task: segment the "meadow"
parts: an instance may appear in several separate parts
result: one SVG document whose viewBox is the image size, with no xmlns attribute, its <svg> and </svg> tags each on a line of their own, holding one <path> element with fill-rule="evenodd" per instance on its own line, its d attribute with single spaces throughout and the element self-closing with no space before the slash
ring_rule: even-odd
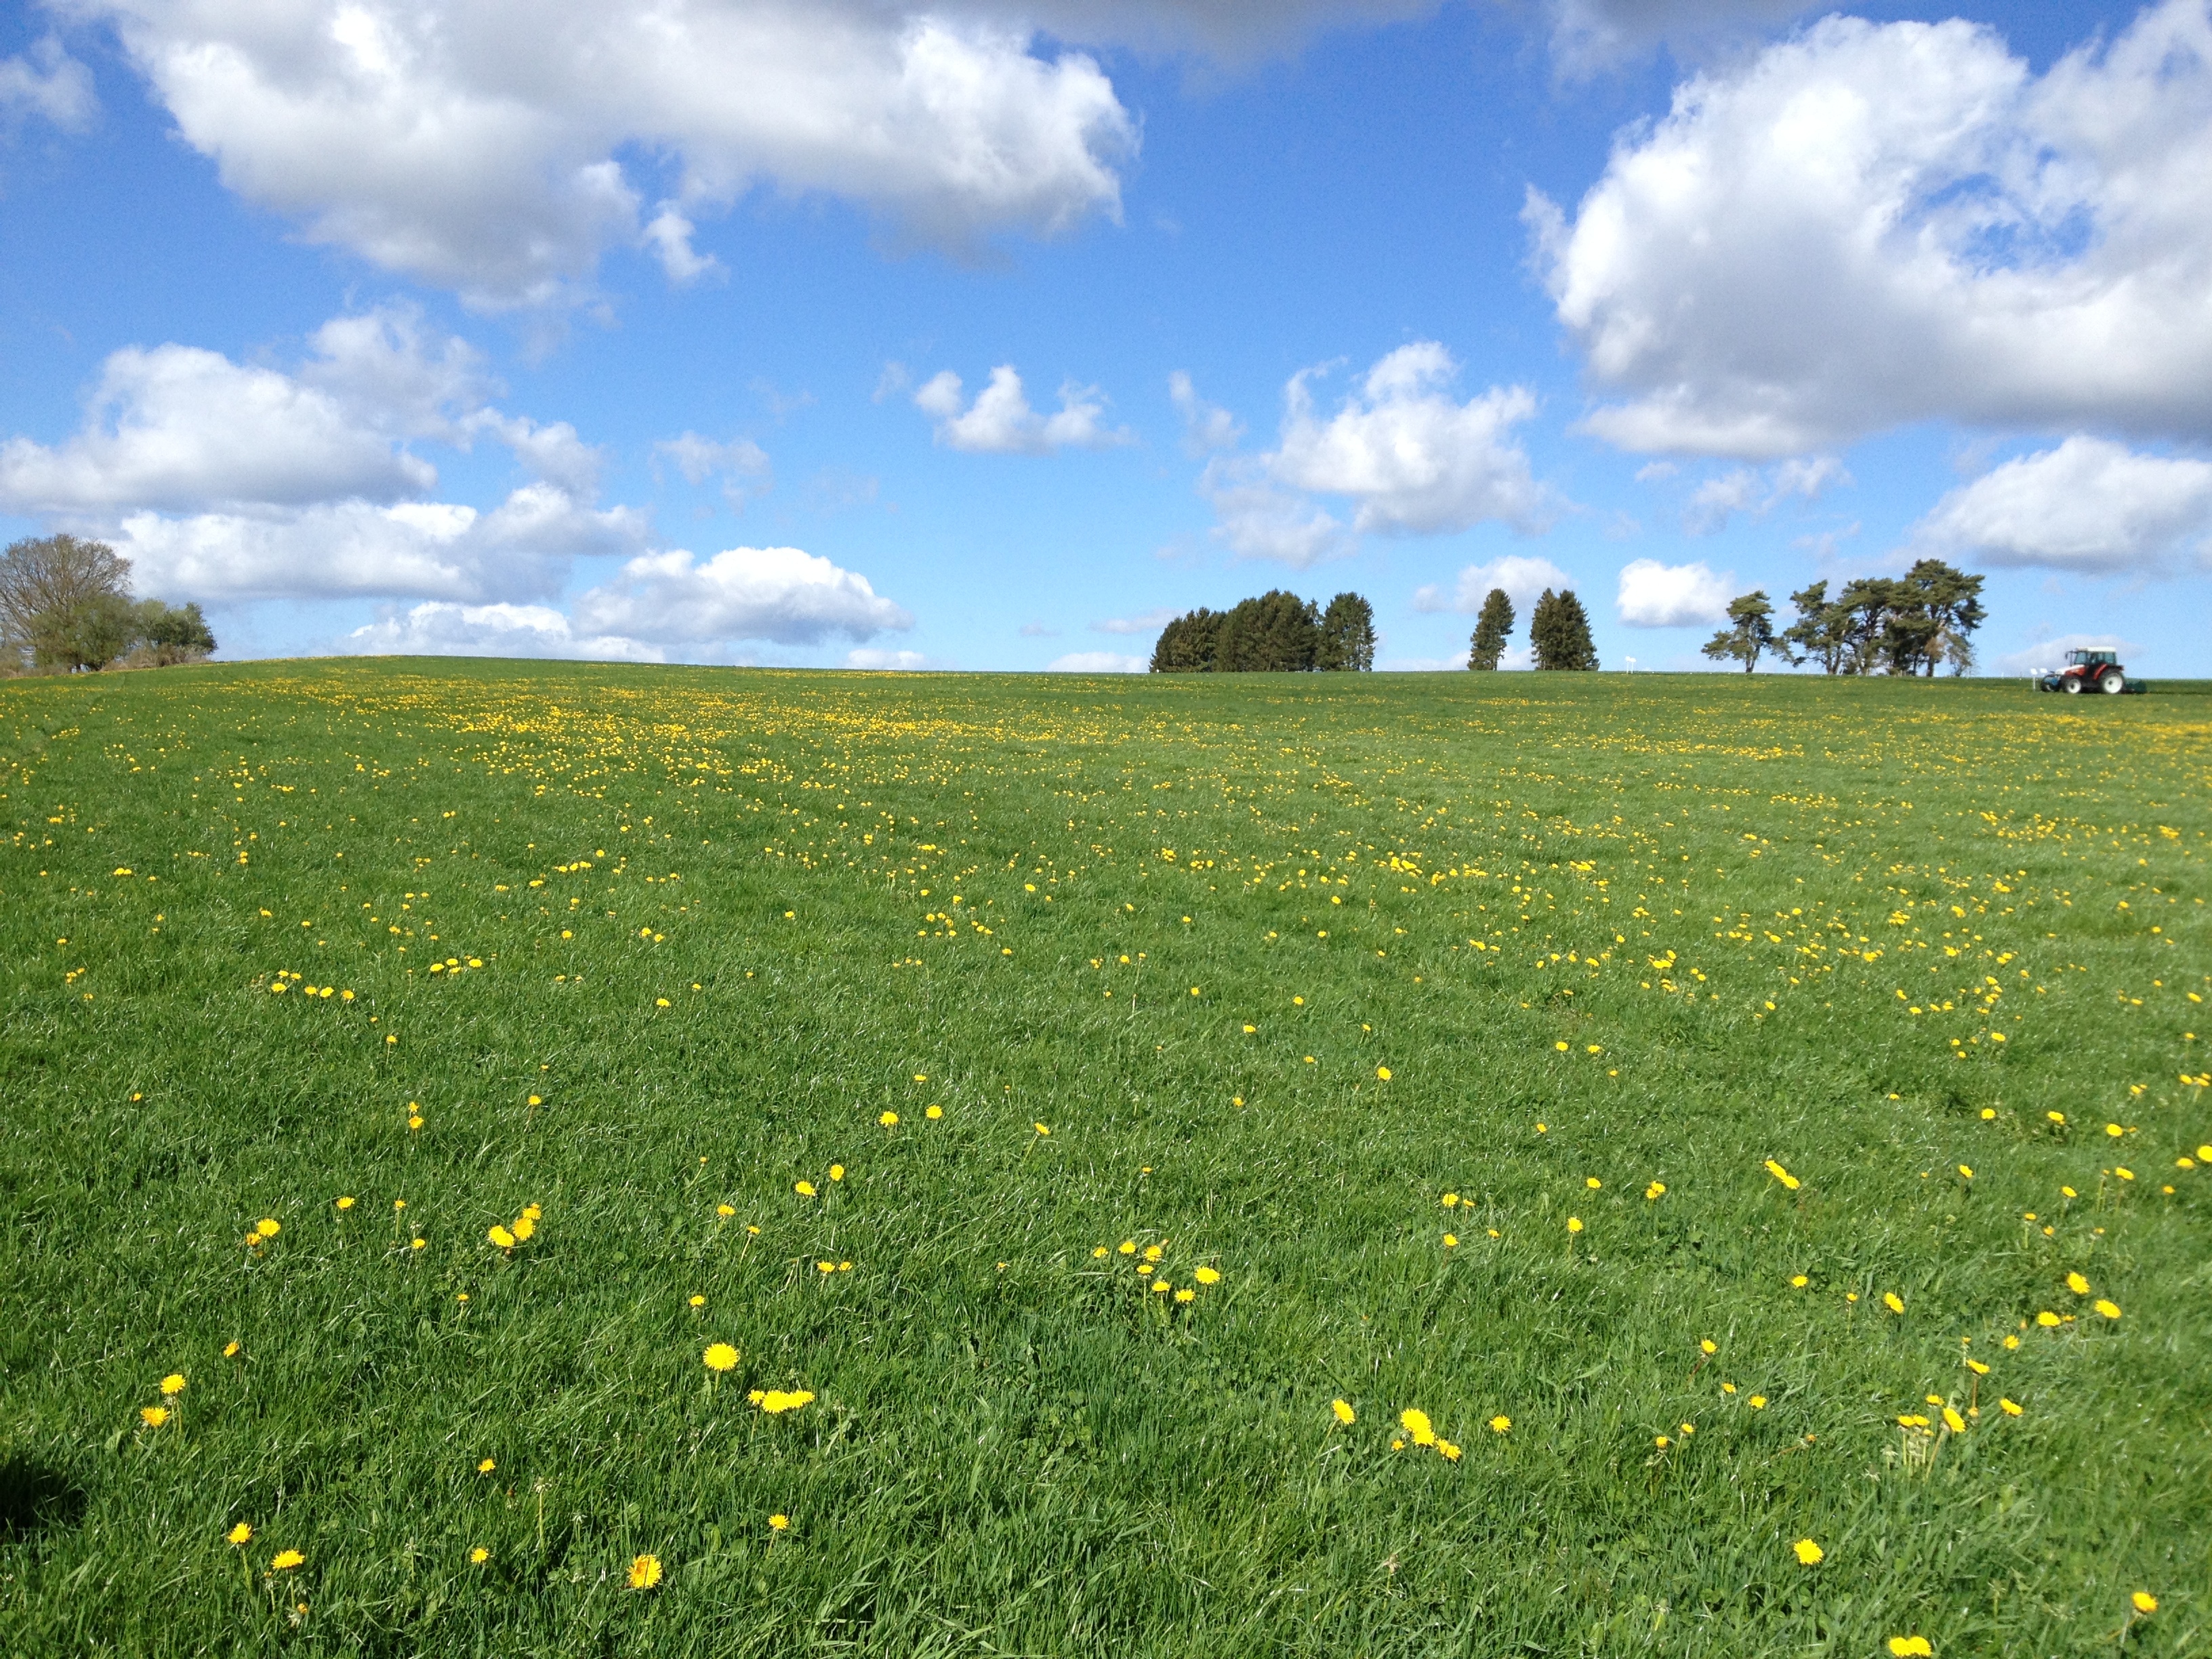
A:
<svg viewBox="0 0 2212 1659">
<path fill-rule="evenodd" d="M 536 664 L 269 663 L 0 683 L 5 1127 L 0 1155 L 0 1653 L 26 1655 L 2006 1655 L 2212 1652 L 2211 694 L 2040 699 L 2017 683 L 1642 676 L 881 677 Z"/>
</svg>

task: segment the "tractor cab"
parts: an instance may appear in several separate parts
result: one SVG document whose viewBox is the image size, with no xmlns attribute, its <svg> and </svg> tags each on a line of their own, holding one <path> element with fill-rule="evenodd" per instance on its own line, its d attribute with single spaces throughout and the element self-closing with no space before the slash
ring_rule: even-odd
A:
<svg viewBox="0 0 2212 1659">
<path fill-rule="evenodd" d="M 2097 648 L 2075 648 L 2066 653 L 2065 667 L 2042 674 L 2035 680 L 2039 690 L 2076 695 L 2088 690 L 2115 696 L 2142 690 L 2142 684 L 2128 680 L 2115 650 Z"/>
<path fill-rule="evenodd" d="M 2066 661 L 2069 666 L 2086 668 L 2118 665 L 2118 659 L 2116 653 L 2111 650 L 2094 649 L 2075 649 L 2067 653 Z"/>
</svg>

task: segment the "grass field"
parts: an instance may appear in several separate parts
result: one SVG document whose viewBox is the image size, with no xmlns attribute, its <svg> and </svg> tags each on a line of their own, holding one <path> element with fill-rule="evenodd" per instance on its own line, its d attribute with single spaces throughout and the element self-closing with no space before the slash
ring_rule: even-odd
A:
<svg viewBox="0 0 2212 1659">
<path fill-rule="evenodd" d="M 2057 700 L 2010 684 L 1525 675 L 1063 680 L 398 662 L 263 665 L 0 684 L 7 1130 L 0 1139 L 0 1650 L 10 1655 L 361 1652 L 385 1655 L 2046 1655 L 2212 1652 L 2211 695 Z"/>
</svg>

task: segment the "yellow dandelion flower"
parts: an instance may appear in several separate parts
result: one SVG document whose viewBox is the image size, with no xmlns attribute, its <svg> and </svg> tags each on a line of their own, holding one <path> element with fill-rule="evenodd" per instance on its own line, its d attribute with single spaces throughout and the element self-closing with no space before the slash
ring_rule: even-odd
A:
<svg viewBox="0 0 2212 1659">
<path fill-rule="evenodd" d="M 535 1221 L 532 1215 L 526 1211 L 513 1223 L 511 1231 L 517 1243 L 526 1243 L 534 1235 Z"/>
<path fill-rule="evenodd" d="M 1571 1234 L 1577 1234 L 1583 1231 L 1583 1224 L 1578 1217 L 1570 1217 L 1567 1223 L 1567 1229 Z"/>
<path fill-rule="evenodd" d="M 1763 1410 L 1768 1403 L 1766 1397 L 1762 1395 L 1754 1395 L 1749 1397 L 1748 1403 L 1753 1409 Z"/>
<path fill-rule="evenodd" d="M 281 1231 L 281 1224 L 274 1218 L 263 1218 L 255 1224 L 254 1232 L 262 1238 L 274 1238 Z"/>
<path fill-rule="evenodd" d="M 1781 1183 L 1786 1190 L 1796 1191 L 1801 1187 L 1801 1182 L 1776 1160 L 1770 1158 L 1765 1161 L 1764 1166 L 1771 1175 Z"/>
<path fill-rule="evenodd" d="M 1593 1177 L 1586 1177 L 1585 1183 L 1586 1188 L 1591 1190 L 1598 1190 L 1601 1188 L 1602 1183 L 1600 1178 Z"/>
<path fill-rule="evenodd" d="M 1339 1423 L 1347 1425 L 1352 1425 L 1356 1420 L 1356 1414 L 1353 1407 L 1346 1401 L 1340 1398 L 1332 1401 L 1332 1410 Z"/>
<path fill-rule="evenodd" d="M 1644 1195 L 1647 1200 L 1655 1200 L 1663 1196 L 1668 1189 L 1663 1183 L 1655 1180 L 1647 1186 Z"/>
<path fill-rule="evenodd" d="M 1892 1636 L 1887 1644 L 1889 1652 L 1898 1659 L 1931 1659 L 1934 1650 L 1928 1638 L 1919 1635 Z"/>
<path fill-rule="evenodd" d="M 2056 1328 L 2063 1322 L 2059 1316 L 2050 1310 L 2041 1310 L 2035 1316 L 2036 1324 L 2044 1328 Z"/>
<path fill-rule="evenodd" d="M 1194 1300 L 1196 1293 L 1194 1290 L 1189 1287 L 1184 1287 L 1175 1291 L 1175 1300 L 1179 1303 L 1188 1304 Z M 1163 1284 L 1160 1288 L 1164 1289 L 1166 1285 Z"/>
<path fill-rule="evenodd" d="M 781 1513 L 775 1513 L 768 1517 L 768 1524 L 772 1530 L 781 1532 L 789 1528 L 790 1523 L 789 1516 Z"/>
<path fill-rule="evenodd" d="M 2100 1298 L 2093 1304 L 2094 1310 L 2107 1320 L 2118 1321 L 2122 1316 L 2122 1311 L 2117 1304 L 2108 1299 Z"/>
<path fill-rule="evenodd" d="M 2068 1273 L 2065 1281 L 2069 1289 L 2077 1296 L 2087 1295 L 2091 1287 L 2088 1279 L 2077 1271 Z"/>
<path fill-rule="evenodd" d="M 1964 1433 L 1966 1426 L 1964 1418 L 1954 1408 L 1947 1405 L 1942 1409 L 1941 1413 L 1946 1425 L 1954 1434 Z"/>
<path fill-rule="evenodd" d="M 2016 1417 L 2023 1415 L 2024 1407 L 2008 1398 L 2001 1397 L 1999 1403 L 2002 1409 L 2007 1415 Z"/>
<path fill-rule="evenodd" d="M 726 1372 L 734 1368 L 740 1358 L 739 1352 L 732 1346 L 725 1342 L 717 1342 L 708 1346 L 703 1352 L 702 1361 L 708 1369 L 719 1372 Z"/>
<path fill-rule="evenodd" d="M 1711 1339 L 1702 1339 L 1699 1343 L 1700 1352 L 1708 1357 L 1717 1352 L 1717 1345 Z"/>
<path fill-rule="evenodd" d="M 234 1357 L 241 1351 L 241 1344 L 234 1339 L 226 1343 L 222 1356 L 227 1358 Z"/>
<path fill-rule="evenodd" d="M 1825 1552 L 1816 1541 L 1808 1537 L 1801 1539 L 1795 1543 L 1794 1548 L 1797 1559 L 1803 1565 L 1811 1565 L 1819 1564 L 1824 1558 Z"/>
<path fill-rule="evenodd" d="M 1448 1461 L 1457 1462 L 1462 1455 L 1462 1449 L 1455 1443 L 1440 1438 L 1435 1442 L 1435 1449 Z"/>
<path fill-rule="evenodd" d="M 1425 1446 L 1432 1444 L 1436 1438 L 1431 1421 L 1425 1413 L 1416 1408 L 1407 1408 L 1401 1412 L 1400 1419 L 1401 1426 L 1415 1444 Z"/>
<path fill-rule="evenodd" d="M 643 1590 L 653 1589 L 661 1582 L 662 1566 L 658 1558 L 651 1553 L 641 1553 L 635 1558 L 628 1571 L 628 1581 L 632 1589 Z"/>
<path fill-rule="evenodd" d="M 484 1547 L 478 1546 L 472 1548 L 470 1553 L 469 1559 L 472 1565 L 483 1565 L 489 1559 L 489 1550 Z"/>
<path fill-rule="evenodd" d="M 1809 1284 L 1808 1276 L 1802 1274 L 1793 1275 L 1790 1281 L 1790 1285 L 1796 1288 L 1804 1288 Z"/>
<path fill-rule="evenodd" d="M 354 1206 L 356 1200 L 351 1195 L 342 1195 L 335 1200 L 336 1207 L 343 1212 Z"/>
<path fill-rule="evenodd" d="M 933 1121 L 940 1119 L 943 1114 L 941 1105 L 932 1104 L 925 1109 L 925 1117 Z"/>
<path fill-rule="evenodd" d="M 279 1552 L 272 1558 L 270 1566 L 272 1571 L 280 1571 L 293 1570 L 303 1565 L 304 1558 L 302 1553 L 295 1548 L 289 1548 Z"/>
<path fill-rule="evenodd" d="M 166 1396 L 173 1396 L 183 1392 L 187 1385 L 185 1377 L 181 1373 L 173 1373 L 163 1377 L 159 1385 L 161 1392 Z"/>
<path fill-rule="evenodd" d="M 1200 1285 L 1211 1285 L 1219 1281 L 1221 1275 L 1218 1270 L 1209 1266 L 1198 1267 L 1194 1270 L 1194 1277 Z"/>
<path fill-rule="evenodd" d="M 1391 1069 L 1385 1066 L 1378 1066 L 1376 1072 L 1377 1078 L 1382 1080 L 1391 1080 L 1393 1074 Z"/>
<path fill-rule="evenodd" d="M 157 1406 L 141 1407 L 139 1414 L 146 1426 L 155 1428 L 162 1426 L 169 1419 L 170 1413 L 167 1407 Z"/>
<path fill-rule="evenodd" d="M 1904 1310 L 1904 1304 L 1900 1297 L 1893 1291 L 1883 1293 L 1882 1301 L 1885 1306 L 1893 1314 L 1901 1315 Z"/>
<path fill-rule="evenodd" d="M 836 1270 L 836 1265 L 834 1261 L 817 1261 L 816 1264 L 818 1272 L 826 1274 L 833 1274 Z"/>
<path fill-rule="evenodd" d="M 2159 1606 L 2158 1599 L 2148 1591 L 2136 1590 L 2131 1594 L 2130 1601 L 2136 1612 L 2147 1615 L 2156 1612 Z"/>
<path fill-rule="evenodd" d="M 811 1198 L 817 1195 L 817 1189 L 810 1181 L 801 1180 L 794 1183 L 793 1190 L 796 1194 Z"/>
<path fill-rule="evenodd" d="M 512 1249 L 517 1242 L 515 1236 L 503 1225 L 495 1224 L 488 1230 L 487 1236 L 489 1242 L 503 1249 Z"/>
<path fill-rule="evenodd" d="M 254 1531 L 248 1523 L 240 1521 L 224 1534 L 226 1542 L 234 1547 L 241 1547 L 251 1541 Z"/>
<path fill-rule="evenodd" d="M 1511 1418 L 1500 1413 L 1489 1419 L 1488 1425 L 1494 1433 L 1503 1435 L 1510 1431 L 1512 1425 Z"/>
<path fill-rule="evenodd" d="M 1455 1248 L 1459 1241 L 1456 1235 L 1448 1232 L 1443 1235 L 1443 1243 L 1446 1248 Z"/>
<path fill-rule="evenodd" d="M 718 1205 L 717 1209 L 718 1215 L 726 1218 L 735 1216 L 734 1207 L 726 1203 Z"/>
<path fill-rule="evenodd" d="M 1048 1127 L 1042 1122 L 1033 1122 L 1033 1127 L 1036 1134 L 1041 1137 L 1048 1137 L 1052 1132 Z"/>
<path fill-rule="evenodd" d="M 845 1175 L 845 1167 L 838 1164 L 834 1164 L 830 1167 L 829 1176 L 833 1182 L 842 1182 Z"/>
<path fill-rule="evenodd" d="M 769 1414 L 778 1414 L 801 1407 L 816 1398 L 810 1390 L 781 1391 L 766 1390 L 758 1402 L 762 1410 Z"/>
<path fill-rule="evenodd" d="M 896 1127 L 899 1121 L 898 1115 L 895 1111 L 886 1110 L 879 1115 L 878 1122 L 882 1127 Z"/>
</svg>

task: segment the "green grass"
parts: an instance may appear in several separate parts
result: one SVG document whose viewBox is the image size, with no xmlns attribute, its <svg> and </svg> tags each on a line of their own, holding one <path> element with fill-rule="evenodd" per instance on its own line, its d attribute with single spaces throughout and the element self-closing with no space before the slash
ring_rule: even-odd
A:
<svg viewBox="0 0 2212 1659">
<path fill-rule="evenodd" d="M 2040 699 L 2013 684 L 1516 675 L 1103 680 L 858 677 L 526 665 L 333 662 L 188 670 L 0 684 L 7 1131 L 0 1139 L 0 1650 L 10 1654 L 1872 1655 L 1917 1633 L 1940 1655 L 2202 1654 L 2212 1647 L 2212 1199 L 2206 1097 L 2212 696 Z M 1413 1407 L 1463 1455 L 1392 1447 Z M 535 1203 L 541 1218 L 509 1255 L 486 1237 Z M 187 1379 L 167 1424 L 141 1422 L 168 1373 Z M 1149 1293 L 1126 1239 L 1193 1300 Z M 815 1397 L 776 1416 L 747 1401 L 770 1388 Z M 743 1351 L 719 1379 L 700 1363 L 711 1341 Z"/>
</svg>

